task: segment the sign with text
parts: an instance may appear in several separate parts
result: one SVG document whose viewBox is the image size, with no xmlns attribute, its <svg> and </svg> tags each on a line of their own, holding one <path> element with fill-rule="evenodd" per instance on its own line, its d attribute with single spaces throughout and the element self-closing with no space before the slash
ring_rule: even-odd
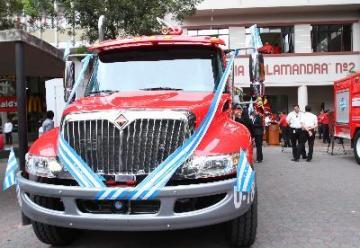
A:
<svg viewBox="0 0 360 248">
<path fill-rule="evenodd" d="M 317 84 L 316 85 L 334 82 L 334 81 L 346 76 L 352 71 L 360 71 L 360 54 L 351 54 L 349 55 L 323 55 L 275 56 L 265 56 L 265 72 L 266 74 L 265 85 L 269 85 L 274 86 L 278 85 L 285 86 L 291 86 L 297 83 Z M 236 86 L 245 87 L 249 87 L 249 80 L 248 57 L 240 57 L 235 60 L 234 74 Z"/>
<path fill-rule="evenodd" d="M 0 112 L 15 112 L 17 111 L 17 107 L 16 96 L 0 96 Z"/>
</svg>

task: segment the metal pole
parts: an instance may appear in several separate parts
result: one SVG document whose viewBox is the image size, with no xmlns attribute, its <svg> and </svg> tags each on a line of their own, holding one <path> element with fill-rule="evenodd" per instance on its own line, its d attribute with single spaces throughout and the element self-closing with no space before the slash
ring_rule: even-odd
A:
<svg viewBox="0 0 360 248">
<path fill-rule="evenodd" d="M 25 155 L 28 149 L 27 124 L 27 120 L 26 97 L 26 88 L 24 58 L 25 60 L 24 51 L 24 42 L 16 42 L 15 45 L 16 70 L 16 89 L 17 101 L 18 123 L 18 141 L 19 139 L 18 155 L 20 163 L 20 170 L 23 171 L 25 170 Z"/>
</svg>

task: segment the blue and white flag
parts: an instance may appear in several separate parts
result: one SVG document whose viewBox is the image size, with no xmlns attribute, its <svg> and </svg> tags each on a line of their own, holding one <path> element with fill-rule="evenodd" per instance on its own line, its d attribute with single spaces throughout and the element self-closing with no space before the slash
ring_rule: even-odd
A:
<svg viewBox="0 0 360 248">
<path fill-rule="evenodd" d="M 248 46 L 255 49 L 256 52 L 259 48 L 263 47 L 263 44 L 261 40 L 259 29 L 256 24 L 250 27 L 250 44 L 248 44 Z"/>
<path fill-rule="evenodd" d="M 3 191 L 4 191 L 13 185 L 17 184 L 16 183 L 16 173 L 19 167 L 18 164 L 17 160 L 14 153 L 13 149 L 11 149 L 7 165 L 6 169 L 5 176 L 3 184 Z"/>
<path fill-rule="evenodd" d="M 246 152 L 242 150 L 240 153 L 240 157 L 239 162 L 237 168 L 237 177 L 235 190 L 238 192 L 242 192 L 249 193 L 253 184 L 255 177 L 255 172 L 248 161 L 246 154 Z"/>
</svg>

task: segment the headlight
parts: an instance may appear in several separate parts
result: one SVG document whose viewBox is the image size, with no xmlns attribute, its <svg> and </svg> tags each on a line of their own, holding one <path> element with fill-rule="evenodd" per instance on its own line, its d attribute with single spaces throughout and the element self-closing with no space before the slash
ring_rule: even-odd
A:
<svg viewBox="0 0 360 248">
<path fill-rule="evenodd" d="M 223 176 L 231 174 L 236 173 L 236 167 L 238 163 L 239 159 L 239 153 L 226 155 L 216 156 L 195 156 L 188 162 L 183 165 L 180 170 L 178 175 L 189 179 L 193 179 L 214 177 Z"/>
<path fill-rule="evenodd" d="M 26 157 L 26 170 L 29 174 L 37 176 L 45 177 L 50 178 L 61 178 L 65 179 L 72 178 L 72 177 L 69 172 L 65 171 L 63 166 L 59 163 L 55 157 L 44 157 L 27 154 Z"/>
</svg>

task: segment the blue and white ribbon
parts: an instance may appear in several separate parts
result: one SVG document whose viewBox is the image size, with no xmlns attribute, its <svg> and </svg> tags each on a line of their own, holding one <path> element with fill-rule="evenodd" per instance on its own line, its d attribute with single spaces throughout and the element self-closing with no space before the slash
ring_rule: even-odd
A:
<svg viewBox="0 0 360 248">
<path fill-rule="evenodd" d="M 190 138 L 164 161 L 153 171 L 138 185 L 134 188 L 107 188 L 100 177 L 90 169 L 86 163 L 66 141 L 60 132 L 58 152 L 60 160 L 65 166 L 81 187 L 104 188 L 97 194 L 96 199 L 102 200 L 109 199 L 118 199 L 141 200 L 151 199 L 157 196 L 159 192 L 167 183 L 175 172 L 192 154 L 200 143 L 211 123 L 215 115 L 217 109 L 228 78 L 231 72 L 234 63 L 234 59 L 238 52 L 236 50 L 232 55 L 218 85 L 209 109 L 203 121 L 200 126 Z M 70 95 L 70 100 L 74 95 L 76 89 L 80 83 L 88 66 L 89 62 L 92 57 L 88 56 L 83 59 L 83 67 Z"/>
<path fill-rule="evenodd" d="M 195 133 L 170 155 L 153 171 L 139 184 L 135 187 L 117 187 L 107 188 L 100 176 L 96 174 L 66 141 L 60 132 L 58 152 L 60 161 L 62 162 L 81 187 L 102 188 L 95 197 L 97 200 L 115 200 L 119 199 L 136 200 L 146 200 L 155 198 L 161 190 L 167 183 L 179 167 L 186 162 L 197 148 L 208 129 L 214 117 L 217 110 L 229 76 L 232 70 L 234 59 L 238 52 L 237 49 L 231 56 L 215 92 L 214 96 L 209 109 L 204 119 Z M 248 163 L 245 155 L 242 155 L 242 163 L 238 165 L 243 169 L 237 172 L 240 176 L 242 184 L 247 185 L 253 181 L 254 173 Z M 82 79 L 91 58 L 89 55 L 83 61 L 83 67 L 70 95 L 70 100 L 74 95 L 77 87 Z M 246 191 L 248 186 L 243 186 Z M 251 176 L 247 177 L 248 173 Z M 245 154 L 245 152 L 240 153 Z"/>
<path fill-rule="evenodd" d="M 17 158 L 16 160 L 15 154 L 13 149 L 11 149 L 6 169 L 5 176 L 3 183 L 3 191 L 4 191 L 17 183 L 16 180 L 16 173 L 18 169 L 19 168 Z"/>
<path fill-rule="evenodd" d="M 134 188 L 109 188 L 99 192 L 96 198 L 100 200 L 113 200 L 117 199 L 140 200 L 154 199 L 160 191 L 167 183 L 176 171 L 193 153 L 201 141 L 208 129 L 216 113 L 221 97 L 226 85 L 227 80 L 231 72 L 233 65 L 235 56 L 237 55 L 238 51 L 234 51 L 222 76 L 209 109 L 199 128 L 195 132 L 183 145 L 178 148 L 168 157 L 138 185 Z"/>
<path fill-rule="evenodd" d="M 88 54 L 81 61 L 83 65 L 78 77 L 76 80 L 72 90 L 70 94 L 67 103 L 66 101 L 66 106 L 68 106 L 72 100 L 75 94 L 78 87 L 83 80 L 84 78 L 85 73 L 88 67 L 91 60 L 95 56 L 92 54 Z"/>
<path fill-rule="evenodd" d="M 60 161 L 67 169 L 74 178 L 79 184 L 82 187 L 93 187 L 97 188 L 102 187 L 107 187 L 103 182 L 103 178 L 98 175 L 92 171 L 86 163 L 76 152 L 67 142 L 63 137 L 63 135 L 59 135 L 58 152 L 58 156 Z"/>
<path fill-rule="evenodd" d="M 255 172 L 248 161 L 246 154 L 246 152 L 242 150 L 240 153 L 240 157 L 239 162 L 237 166 L 237 178 L 236 182 L 235 189 L 238 192 L 244 192 L 249 193 L 253 184 L 255 177 Z"/>
</svg>

